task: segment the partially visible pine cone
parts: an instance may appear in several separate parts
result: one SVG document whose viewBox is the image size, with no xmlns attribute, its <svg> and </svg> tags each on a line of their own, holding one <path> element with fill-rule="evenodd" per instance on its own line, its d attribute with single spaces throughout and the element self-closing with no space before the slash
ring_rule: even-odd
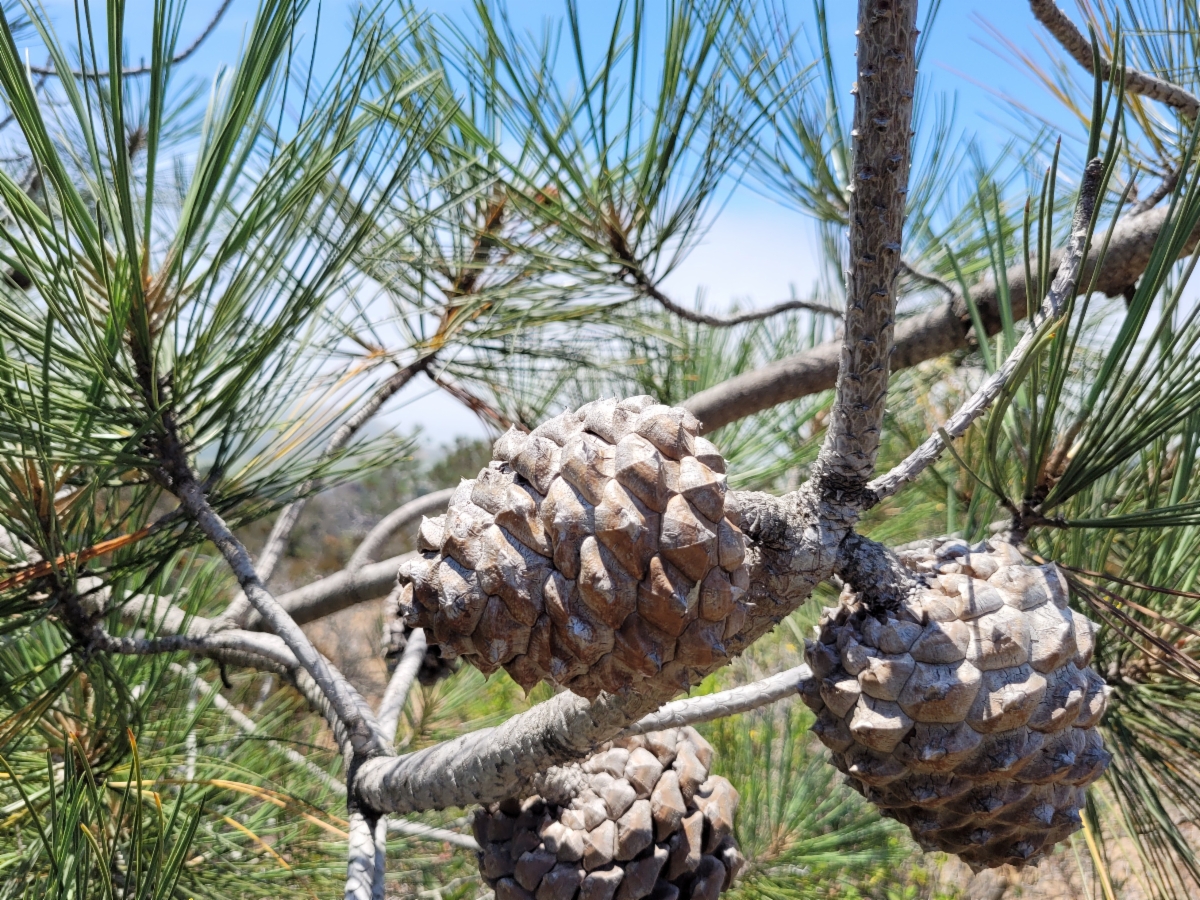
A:
<svg viewBox="0 0 1200 900">
<path fill-rule="evenodd" d="M 716 900 L 745 863 L 732 833 L 738 795 L 726 779 L 708 774 L 713 749 L 694 729 L 687 727 L 621 739 L 605 745 L 578 768 L 582 789 L 565 807 L 536 795 L 521 802 L 512 800 L 476 811 L 474 826 L 482 875 L 495 890 L 496 900 L 655 900 Z"/>
<path fill-rule="evenodd" d="M 395 670 L 408 644 L 408 637 L 412 629 L 407 626 L 399 609 L 400 589 L 394 589 L 385 602 L 383 632 L 383 652 L 389 675 Z M 457 670 L 459 664 L 454 660 L 444 658 L 440 647 L 434 643 L 428 643 L 417 676 L 419 683 L 426 686 L 432 686 L 454 674 Z"/>
<path fill-rule="evenodd" d="M 461 656 L 487 674 L 502 666 L 527 690 L 545 679 L 590 698 L 652 677 L 684 689 L 725 656 L 724 640 L 741 629 L 747 612 L 740 601 L 749 585 L 744 536 L 725 515 L 725 463 L 711 443 L 698 436 L 698 422 L 687 410 L 664 406 L 646 397 L 597 401 L 553 418 L 527 435 L 512 429 L 496 442 L 493 461 L 475 480 L 462 482 L 443 517 L 424 520 L 418 534 L 422 556 L 401 569 L 401 579 L 409 582 L 400 601 L 410 625 L 426 627 L 447 656 Z"/>
<path fill-rule="evenodd" d="M 1028 864 L 1079 828 L 1086 787 L 1103 773 L 1110 759 L 1096 727 L 1105 710 L 1108 688 L 1091 666 L 1095 624 L 1069 608 L 1067 583 L 1055 565 L 1027 566 L 1015 547 L 999 541 L 970 548 L 962 541 L 945 541 L 900 555 L 905 564 L 925 576 L 928 585 L 894 609 L 870 609 L 848 590 L 838 607 L 823 611 L 816 640 L 806 642 L 806 657 L 814 675 L 803 697 L 818 716 L 814 729 L 849 782 L 888 815 L 906 824 L 924 849 L 953 852 L 976 868 Z"/>
</svg>

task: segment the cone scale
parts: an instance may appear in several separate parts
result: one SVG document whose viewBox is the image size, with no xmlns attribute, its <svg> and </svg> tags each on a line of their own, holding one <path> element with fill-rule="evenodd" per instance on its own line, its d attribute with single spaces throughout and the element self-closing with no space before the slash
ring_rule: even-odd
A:
<svg viewBox="0 0 1200 900">
<path fill-rule="evenodd" d="M 813 730 L 831 751 L 833 763 L 856 789 L 888 815 L 907 825 L 922 848 L 954 853 L 976 868 L 1031 864 L 1080 827 L 1086 787 L 1102 774 L 1110 760 L 1096 726 L 1105 711 L 1108 689 L 1090 665 L 1096 626 L 1068 606 L 1067 584 L 1055 565 L 1028 566 L 1014 546 L 998 542 L 970 547 L 960 541 L 944 541 L 900 556 L 927 584 L 894 609 L 869 609 L 854 593 L 845 592 L 838 607 L 823 611 L 815 640 L 806 642 L 806 657 L 815 675 L 802 696 L 818 717 Z"/>
<path fill-rule="evenodd" d="M 477 810 L 474 822 L 481 873 L 499 900 L 714 900 L 728 887 L 744 863 L 732 833 L 739 795 L 725 778 L 708 774 L 713 748 L 692 728 L 653 732 L 608 743 L 580 765 L 570 767 L 582 787 L 571 799 L 556 803 L 536 795 L 522 801 L 512 800 Z"/>
<path fill-rule="evenodd" d="M 513 428 L 496 442 L 493 462 L 474 479 L 461 482 L 444 516 L 423 521 L 419 534 L 420 556 L 401 569 L 400 607 L 410 627 L 427 627 L 446 657 L 461 657 L 487 674 L 502 667 L 527 690 L 544 680 L 592 699 L 602 690 L 616 691 L 648 679 L 685 689 L 725 654 L 724 640 L 741 629 L 747 615 L 742 599 L 749 585 L 744 536 L 725 514 L 725 464 L 713 445 L 699 436 L 697 419 L 685 410 L 657 404 L 648 395 L 621 400 L 598 400 L 547 421 L 527 435 Z"/>
</svg>

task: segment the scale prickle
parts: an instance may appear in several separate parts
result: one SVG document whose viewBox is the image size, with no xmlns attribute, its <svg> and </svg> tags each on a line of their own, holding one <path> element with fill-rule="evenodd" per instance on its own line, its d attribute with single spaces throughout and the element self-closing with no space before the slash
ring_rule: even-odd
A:
<svg viewBox="0 0 1200 900">
<path fill-rule="evenodd" d="M 1110 759 L 1096 727 L 1105 710 L 1109 689 L 1090 665 L 1094 644 L 1095 624 L 1069 607 L 1067 582 L 1054 564 L 1028 565 L 1014 546 L 998 541 L 970 546 L 950 539 L 898 554 L 902 562 L 925 582 L 894 608 L 873 609 L 847 589 L 836 608 L 824 609 L 815 640 L 806 642 L 806 657 L 814 675 L 803 696 L 818 718 L 813 728 L 850 784 L 888 815 L 907 825 L 922 848 L 954 853 L 977 868 L 1031 863 L 1080 827 L 1086 787 L 1103 773 Z"/>
<path fill-rule="evenodd" d="M 489 674 L 502 666 L 526 691 L 543 680 L 593 699 L 601 690 L 616 691 L 647 679 L 685 689 L 726 655 L 724 641 L 741 629 L 747 615 L 743 599 L 749 584 L 744 534 L 725 516 L 725 463 L 715 447 L 699 435 L 699 423 L 689 412 L 640 397 L 594 401 L 547 421 L 528 434 L 512 428 L 495 443 L 493 460 L 475 479 L 462 481 L 444 516 L 423 520 L 419 533 L 420 557 L 402 567 L 399 603 L 410 627 L 426 627 L 446 657 L 460 657 Z"/>
</svg>

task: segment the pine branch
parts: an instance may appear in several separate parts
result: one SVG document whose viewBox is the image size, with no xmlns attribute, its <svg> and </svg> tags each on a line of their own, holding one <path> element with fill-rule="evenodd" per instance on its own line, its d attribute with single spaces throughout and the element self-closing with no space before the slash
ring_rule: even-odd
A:
<svg viewBox="0 0 1200 900">
<path fill-rule="evenodd" d="M 855 94 L 852 188 L 849 212 L 849 267 L 844 331 L 835 400 L 826 437 L 813 471 L 818 493 L 855 495 L 872 475 L 880 441 L 894 331 L 897 278 L 901 267 L 901 246 L 911 150 L 911 122 L 916 73 L 916 0 L 859 0 L 857 54 L 858 76 Z"/>
<path fill-rule="evenodd" d="M 799 694 L 813 677 L 808 665 L 802 665 L 752 683 L 712 694 L 679 700 L 669 703 L 625 729 L 625 734 L 642 734 L 652 731 L 698 724 L 750 711 Z"/>
<path fill-rule="evenodd" d="M 375 820 L 368 817 L 360 811 L 353 811 L 349 818 L 348 863 L 344 900 L 373 900 L 374 896 L 373 886 L 377 878 L 376 863 Z M 377 876 L 382 879 L 382 870 Z"/>
<path fill-rule="evenodd" d="M 340 451 L 373 417 L 389 400 L 432 362 L 433 356 L 426 356 L 400 369 L 385 381 L 362 406 L 331 435 L 322 454 L 322 459 L 328 459 Z M 299 490 L 301 497 L 284 508 L 274 524 L 255 567 L 259 579 L 265 583 L 270 580 L 306 504 L 306 497 L 319 489 L 319 482 L 310 479 Z M 236 598 L 219 618 L 217 627 L 246 627 L 253 609 L 244 594 Z"/>
<path fill-rule="evenodd" d="M 380 520 L 367 534 L 353 553 L 344 568 L 350 572 L 356 572 L 373 561 L 378 553 L 394 535 L 418 519 L 444 510 L 454 492 L 453 487 L 423 495 L 404 504 Z"/>
<path fill-rule="evenodd" d="M 345 569 L 282 595 L 277 600 L 292 619 L 299 624 L 305 624 L 363 602 L 386 596 L 395 584 L 399 566 L 411 557 L 410 552 L 380 562 L 368 564 L 356 570 Z M 263 618 L 253 610 L 246 623 L 248 629 L 262 629 L 268 627 Z"/>
<path fill-rule="evenodd" d="M 959 437 L 987 410 L 1009 383 L 1047 328 L 1063 314 L 1068 302 L 1079 291 L 1091 228 L 1091 222 L 1103 176 L 1103 163 L 1097 158 L 1088 163 L 1081 186 L 1070 233 L 1055 279 L 1033 322 L 1005 361 L 948 420 L 943 428 L 934 433 L 901 463 L 866 487 L 873 496 L 872 505 L 892 495 L 940 458 L 946 447 L 945 439 Z"/>
<path fill-rule="evenodd" d="M 1092 44 L 1053 0 L 1030 0 L 1030 6 L 1035 16 L 1068 53 L 1090 74 L 1095 75 Z M 1121 73 L 1125 90 L 1162 102 L 1178 110 L 1189 119 L 1195 119 L 1200 110 L 1200 98 L 1176 84 L 1149 74 L 1123 67 Z M 1101 58 L 1099 75 L 1103 81 L 1111 80 L 1112 66 L 1110 61 Z"/>
<path fill-rule="evenodd" d="M 356 754 L 380 752 L 381 748 L 376 734 L 355 698 L 356 693 L 347 680 L 316 649 L 300 627 L 262 583 L 245 548 L 211 507 L 201 487 L 190 474 L 172 479 L 171 488 L 189 514 L 218 549 L 233 572 L 247 598 L 269 629 L 281 638 L 295 656 L 298 663 L 313 680 L 329 703 L 335 716 L 346 728 L 349 740 Z M 176 459 L 175 466 L 176 472 L 181 464 Z"/>
<path fill-rule="evenodd" d="M 408 633 L 405 648 L 380 702 L 377 717 L 382 731 L 389 741 L 394 742 L 399 719 L 424 658 L 427 646 L 424 629 L 416 628 Z"/>
<path fill-rule="evenodd" d="M 697 416 L 705 433 L 779 404 L 828 390 L 836 384 L 841 343 L 832 341 L 736 377 L 695 394 L 682 404 Z M 1168 215 L 1167 207 L 1122 217 L 1114 228 L 1103 260 L 1097 260 L 1098 248 L 1092 247 L 1080 284 L 1094 284 L 1095 290 L 1108 296 L 1120 296 L 1140 278 L 1150 261 L 1152 250 Z M 965 301 L 957 294 L 949 304 L 902 321 L 897 325 L 890 364 L 895 372 L 970 346 L 971 320 Z M 989 277 L 970 291 L 990 336 L 1001 330 L 1000 291 L 995 279 Z M 1014 319 L 1020 320 L 1027 312 L 1026 270 L 1023 263 L 1010 267 L 1005 274 Z M 1199 227 L 1181 249 L 1181 256 L 1191 253 L 1200 239 Z M 1049 262 L 1053 269 L 1061 263 L 1062 254 L 1057 252 Z"/>
<path fill-rule="evenodd" d="M 185 49 L 172 57 L 171 65 L 182 63 L 194 54 L 213 32 L 231 4 L 233 0 L 223 0 L 219 8 L 198 37 Z M 112 73 L 108 71 L 71 70 L 69 74 L 76 78 L 102 79 L 111 77 Z M 150 74 L 153 70 L 152 66 L 144 64 L 136 67 L 124 68 L 118 73 L 122 76 L 136 76 Z M 45 77 L 63 77 L 59 71 L 52 67 L 29 67 L 29 72 Z"/>
<path fill-rule="evenodd" d="M 364 805 L 381 813 L 398 814 L 499 801 L 528 790 L 537 777 L 553 767 L 586 755 L 597 745 L 614 737 L 626 726 L 658 706 L 654 698 L 631 693 L 603 694 L 593 702 L 565 691 L 496 727 L 481 729 L 425 749 L 397 757 L 379 757 L 363 762 L 353 788 Z"/>
<path fill-rule="evenodd" d="M 661 305 L 665 310 L 687 321 L 712 327 L 729 327 L 767 319 L 788 311 L 805 310 L 819 314 L 839 317 L 843 316 L 843 311 L 827 305 L 795 298 L 764 308 L 726 316 L 717 316 L 690 309 L 677 303 L 639 272 L 635 278 L 636 285 L 639 292 Z"/>
</svg>

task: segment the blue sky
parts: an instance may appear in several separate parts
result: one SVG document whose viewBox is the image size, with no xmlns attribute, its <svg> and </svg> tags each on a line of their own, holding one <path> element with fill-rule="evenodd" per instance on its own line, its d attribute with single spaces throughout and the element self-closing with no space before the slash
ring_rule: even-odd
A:
<svg viewBox="0 0 1200 900">
<path fill-rule="evenodd" d="M 1026 2 L 943 1 L 922 66 L 929 90 L 955 96 L 960 129 L 977 136 L 985 149 L 1004 145 L 1016 123 L 996 92 L 1017 96 L 1025 105 L 1055 121 L 1064 119 L 1052 99 L 1022 71 L 996 53 L 997 41 L 987 33 L 989 24 L 1026 49 L 1036 50 L 1041 34 Z M 802 293 L 815 281 L 811 231 L 803 217 L 750 190 L 738 191 L 712 226 L 705 241 L 668 280 L 666 286 L 678 299 L 689 303 L 702 290 L 709 306 L 723 306 L 739 299 L 743 305 L 772 303 L 788 295 L 791 283 Z M 422 397 L 414 390 L 386 420 L 401 427 L 421 426 L 438 443 L 459 434 L 483 434 L 476 417 L 443 394 Z M 187 64 L 188 73 L 206 77 L 235 60 L 257 3 L 252 0 L 234 0 L 213 34 Z M 854 69 L 854 29 L 857 3 L 850 0 L 828 0 L 830 35 L 847 106 Z M 317 61 L 331 67 L 338 60 L 354 4 L 343 0 L 327 0 L 322 4 Z M 132 63 L 149 54 L 149 31 L 153 6 L 151 0 L 127 0 L 128 58 Z M 564 0 L 509 0 L 509 10 L 517 27 L 540 31 L 547 20 L 560 18 Z M 597 54 L 602 53 L 615 0 L 581 0 L 585 34 L 595 34 Z M 219 0 L 191 0 L 186 13 L 180 43 L 185 46 L 201 31 L 219 5 Z M 64 36 L 73 30 L 74 0 L 43 0 L 46 14 Z M 423 5 L 429 12 L 464 21 L 470 0 L 431 0 Z M 812 23 L 811 0 L 783 0 L 793 24 Z M 664 9 L 667 0 L 647 0 L 648 10 Z M 35 63 L 45 56 L 32 44 L 29 53 Z M 706 246 L 721 252 L 705 252 Z"/>
</svg>

